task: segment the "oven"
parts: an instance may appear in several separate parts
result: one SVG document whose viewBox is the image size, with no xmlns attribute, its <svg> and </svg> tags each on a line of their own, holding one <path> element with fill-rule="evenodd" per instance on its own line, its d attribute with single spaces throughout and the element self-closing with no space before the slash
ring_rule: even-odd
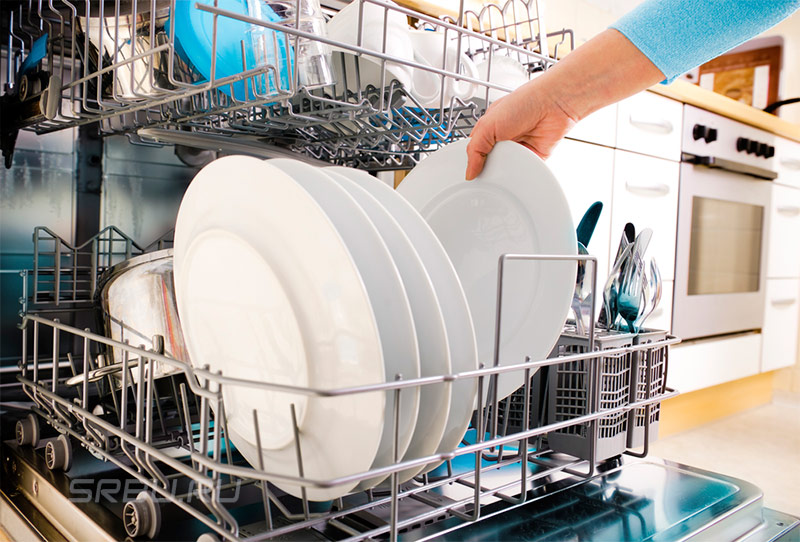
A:
<svg viewBox="0 0 800 542">
<path fill-rule="evenodd" d="M 676 250 L 675 288 L 673 304 L 673 333 L 686 339 L 761 329 L 763 322 L 771 182 L 777 175 L 774 170 L 774 135 L 688 105 L 684 109 L 684 125 Z"/>
</svg>

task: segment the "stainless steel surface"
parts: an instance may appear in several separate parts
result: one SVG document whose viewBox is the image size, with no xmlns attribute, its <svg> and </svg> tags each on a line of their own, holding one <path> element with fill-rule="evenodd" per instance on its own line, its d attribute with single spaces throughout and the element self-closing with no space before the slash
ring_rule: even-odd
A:
<svg viewBox="0 0 800 542">
<path fill-rule="evenodd" d="M 172 358 L 188 362 L 189 358 L 178 316 L 174 282 L 172 248 L 136 256 L 109 269 L 100 277 L 98 303 L 101 310 L 107 336 L 118 342 L 135 345 L 141 349 L 155 351 Z M 106 362 L 121 371 L 124 352 L 117 348 L 111 348 Z M 176 372 L 175 368 L 162 366 L 157 363 L 153 365 L 154 378 L 160 378 Z M 128 361 L 131 367 L 139 362 L 138 358 L 129 357 Z M 137 376 L 135 371 L 133 377 L 135 383 Z"/>
<path fill-rule="evenodd" d="M 145 127 L 236 136 L 262 136 L 281 146 L 323 161 L 354 165 L 373 170 L 410 168 L 426 153 L 451 140 L 466 136 L 484 110 L 489 90 L 509 91 L 503 86 L 460 73 L 443 56 L 441 64 L 433 65 L 385 53 L 387 49 L 373 50 L 362 46 L 361 35 L 385 31 L 374 27 L 351 29 L 359 39 L 352 45 L 304 31 L 299 17 L 294 26 L 251 18 L 207 4 L 198 4 L 195 8 L 212 15 L 213 27 L 205 29 L 217 45 L 235 38 L 218 32 L 218 20 L 237 20 L 266 31 L 282 32 L 296 46 L 306 41 L 320 47 L 334 46 L 334 75 L 340 79 L 350 72 L 356 81 L 313 89 L 297 77 L 289 77 L 289 86 L 274 96 L 257 93 L 230 97 L 232 85 L 245 83 L 250 90 L 258 90 L 257 81 L 268 73 L 281 74 L 282 66 L 275 62 L 223 77 L 212 74 L 208 81 L 189 85 L 173 27 L 163 29 L 164 3 L 173 9 L 175 0 L 158 4 L 156 10 L 140 9 L 135 14 L 131 5 L 121 1 L 107 3 L 103 17 L 79 3 L 56 0 L 41 9 L 26 7 L 14 21 L 11 30 L 37 36 L 48 29 L 50 42 L 59 44 L 44 61 L 44 68 L 56 71 L 61 80 L 61 107 L 56 118 L 37 121 L 32 127 L 38 134 L 98 121 L 105 133 L 133 133 Z M 517 59 L 530 74 L 551 67 L 562 48 L 573 48 L 571 30 L 546 33 L 537 0 L 522 2 L 511 0 L 504 6 L 492 5 L 476 11 L 462 11 L 457 17 L 436 19 L 382 0 L 359 0 L 384 14 L 417 18 L 420 27 L 439 31 L 444 51 L 445 41 L 451 41 L 457 54 L 465 53 L 475 61 L 488 61 L 487 80 L 491 80 L 492 59 L 501 56 Z M 436 107 L 424 108 L 384 70 L 389 63 L 478 87 L 473 100 L 443 97 Z M 357 56 L 368 58 L 381 69 L 381 88 L 367 88 L 357 67 Z M 80 62 L 91 57 L 92 49 L 102 49 L 109 59 Z M 558 42 L 553 51 L 547 51 L 547 39 Z M 136 37 L 118 44 L 125 32 Z M 18 42 L 11 40 L 12 56 L 17 52 Z M 80 33 L 80 19 L 91 32 Z M 210 58 L 215 58 L 217 50 L 210 50 Z"/>
<path fill-rule="evenodd" d="M 483 521 L 470 525 L 463 525 L 455 518 L 409 534 L 407 540 L 565 540 L 588 541 L 625 540 L 680 541 L 689 540 L 777 540 L 799 526 L 800 520 L 763 508 L 761 490 L 744 481 L 666 461 L 649 459 L 645 461 L 630 461 L 619 467 L 577 484 L 562 480 L 552 480 L 550 496 L 521 506 L 499 503 L 489 508 Z"/>
<path fill-rule="evenodd" d="M 687 339 L 758 329 L 762 328 L 766 273 L 766 255 L 769 223 L 770 183 L 752 175 L 683 162 L 681 166 L 672 324 L 673 332 Z M 748 167 L 772 168 L 773 158 L 737 150 L 737 141 L 740 136 L 759 141 L 771 141 L 771 135 L 742 124 L 690 106 L 685 106 L 683 150 L 695 155 L 705 152 L 729 161 L 736 161 Z M 714 127 L 717 138 L 708 143 L 691 135 L 696 126 Z"/>
</svg>

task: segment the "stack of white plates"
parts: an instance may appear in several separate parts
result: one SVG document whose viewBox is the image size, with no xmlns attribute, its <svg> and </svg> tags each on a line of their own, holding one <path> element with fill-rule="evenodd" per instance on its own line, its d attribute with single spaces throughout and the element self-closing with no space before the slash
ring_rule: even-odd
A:
<svg viewBox="0 0 800 542">
<path fill-rule="evenodd" d="M 326 481 L 456 449 L 465 433 L 477 398 L 477 379 L 471 378 L 403 388 L 397 402 L 395 392 L 375 391 L 319 397 L 302 389 L 331 390 L 470 371 L 492 363 L 492 328 L 473 330 L 473 316 L 480 327 L 494 319 L 494 285 L 483 293 L 501 252 L 550 251 L 553 233 L 568 240 L 556 252 L 575 253 L 575 236 L 563 196 L 545 166 L 529 151 L 512 143 L 514 153 L 532 159 L 549 177 L 539 180 L 524 168 L 525 183 L 548 210 L 543 222 L 537 216 L 541 206 L 520 198 L 518 182 L 497 181 L 491 159 L 483 176 L 473 183 L 463 182 L 463 165 L 441 172 L 437 164 L 458 161 L 465 148 L 459 142 L 432 155 L 405 180 L 399 194 L 366 173 L 343 167 L 318 168 L 290 159 L 263 160 L 241 156 L 224 157 L 208 165 L 195 177 L 181 204 L 175 232 L 174 264 L 178 306 L 192 364 L 231 378 L 286 385 L 285 391 L 266 391 L 255 386 L 225 385 L 222 392 L 229 439 L 252 466 L 283 476 Z M 541 316 L 535 305 L 512 316 L 513 349 L 500 363 L 523 362 L 513 358 L 524 345 L 534 352 L 551 347 L 566 316 L 575 276 L 572 272 L 563 306 L 543 308 L 555 314 Z M 329 500 L 386 482 L 387 474 L 329 488 L 307 487 L 310 500 Z M 523 303 L 551 302 L 546 281 L 555 277 L 527 273 Z M 272 481 L 285 492 L 301 497 L 301 485 L 277 477 Z M 399 473 L 401 483 L 437 465 L 424 463 Z M 522 384 L 522 375 L 500 379 L 502 396 Z M 572 237 L 553 231 L 556 222 L 566 222 Z M 548 320 L 560 320 L 552 337 Z M 473 192 L 479 187 L 493 195 L 489 197 Z"/>
</svg>

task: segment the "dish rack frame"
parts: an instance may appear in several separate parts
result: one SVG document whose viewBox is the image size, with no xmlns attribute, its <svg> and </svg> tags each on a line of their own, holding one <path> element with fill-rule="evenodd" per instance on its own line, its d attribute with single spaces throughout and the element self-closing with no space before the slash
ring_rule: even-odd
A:
<svg viewBox="0 0 800 542">
<path fill-rule="evenodd" d="M 17 12 L 10 12 L 8 43 L 2 45 L 6 58 L 5 91 L 14 112 L 14 129 L 28 129 L 40 134 L 96 122 L 103 134 L 126 133 L 135 142 L 146 144 L 180 144 L 190 132 L 193 146 L 224 151 L 227 142 L 253 144 L 261 154 L 286 149 L 313 159 L 367 170 L 410 169 L 426 154 L 451 141 L 466 137 L 487 107 L 489 92 L 513 90 L 491 81 L 493 59 L 503 55 L 517 59 L 531 76 L 552 67 L 565 48 L 574 49 L 574 35 L 568 28 L 545 34 L 538 0 L 508 0 L 502 5 L 489 4 L 480 9 L 468 10 L 460 0 L 457 14 L 436 18 L 384 0 L 360 0 L 357 45 L 307 33 L 294 27 L 255 19 L 208 4 L 196 4 L 196 8 L 213 15 L 211 59 L 216 56 L 218 17 L 225 17 L 280 32 L 288 47 L 303 39 L 316 40 L 335 48 L 333 63 L 341 83 L 313 89 L 302 87 L 292 66 L 265 65 L 225 77 L 216 77 L 213 65 L 209 79 L 190 84 L 178 77 L 185 63 L 177 53 L 174 24 L 159 38 L 138 47 L 132 39 L 130 54 L 116 44 L 105 60 L 87 34 L 80 31 L 79 19 L 91 15 L 89 0 L 30 1 Z M 448 41 L 456 42 L 457 57 L 463 51 L 474 60 L 487 62 L 486 81 L 449 70 L 446 53 L 440 65 L 429 65 L 386 53 L 387 19 L 393 12 L 417 22 L 416 27 L 440 32 L 444 51 Z M 443 80 L 452 79 L 476 85 L 473 99 L 446 98 L 442 93 L 437 107 L 424 107 L 386 70 L 387 62 L 435 74 Z M 130 76 L 135 62 L 145 63 L 153 93 L 125 97 L 116 93 L 117 80 Z M 384 11 L 382 51 L 374 51 L 360 46 L 363 33 L 377 31 L 367 26 L 361 15 L 365 6 Z M 48 47 L 40 68 L 17 81 L 17 70 L 37 39 L 46 34 Z M 383 88 L 362 84 L 357 58 L 366 57 L 381 65 Z M 259 96 L 255 80 L 266 74 L 277 74 L 289 68 L 288 86 Z M 113 19 L 116 30 L 126 12 L 117 0 L 96 23 L 101 29 Z M 151 12 L 138 15 L 152 28 L 156 27 L 157 10 L 155 0 L 139 0 L 139 5 L 153 5 Z M 10 132 L 3 145 L 9 162 L 17 132 Z M 232 85 L 242 83 L 255 95 L 245 94 L 235 97 Z M 348 85 L 346 63 L 357 79 Z M 156 58 L 167 67 L 155 75 Z M 171 14 L 177 0 L 169 0 Z M 160 87 L 157 75 L 167 79 Z"/>
<path fill-rule="evenodd" d="M 317 389 L 233 378 L 91 332 L 37 314 L 39 303 L 24 306 L 21 327 L 23 346 L 18 379 L 33 404 L 33 413 L 17 425 L 18 445 L 38 445 L 41 422 L 55 429 L 59 437 L 46 440 L 44 454 L 48 469 L 69 470 L 74 445 L 80 446 L 102 461 L 110 462 L 146 489 L 125 505 L 122 520 L 130 537 L 157 535 L 162 503 L 175 506 L 204 524 L 215 538 L 255 542 L 324 527 L 333 538 L 356 540 L 387 538 L 395 541 L 402 532 L 454 517 L 464 525 L 480 520 L 487 505 L 500 501 L 508 510 L 548 495 L 531 489 L 537 481 L 556 478 L 578 483 L 593 476 L 602 465 L 599 446 L 603 420 L 636 419 L 657 421 L 658 403 L 678 393 L 666 387 L 666 359 L 669 347 L 680 340 L 663 332 L 648 333 L 644 339 L 596 350 L 596 333 L 592 322 L 583 352 L 549 358 L 504 366 L 492 366 L 462 373 L 376 384 L 344 389 Z M 402 389 L 465 379 L 477 380 L 477 407 L 471 424 L 475 438 L 448 452 L 404 460 L 386 467 L 329 480 L 304 478 L 298 424 L 293 420 L 298 476 L 283 475 L 239 461 L 228 439 L 223 388 L 244 387 L 324 398 L 380 391 L 392 396 L 397 414 Z M 536 371 L 559 371 L 579 363 L 585 367 L 585 409 L 570 416 L 543 424 L 530 422 L 533 403 L 542 393 L 533 384 Z M 390 474 L 388 491 L 369 490 L 339 498 L 321 512 L 305 497 L 305 487 L 325 488 L 372 478 L 381 474 Z M 619 403 L 607 406 L 602 403 L 603 389 L 609 381 L 603 362 L 611 357 L 623 361 L 631 380 L 643 376 L 645 383 Z M 255 525 L 240 525 L 228 508 L 230 493 L 246 486 L 259 491 L 265 517 Z M 587 256 L 505 254 L 498 261 L 497 300 L 503 300 L 504 270 L 510 265 L 572 261 L 592 262 L 592 284 L 596 284 L 596 258 Z M 618 454 L 645 456 L 655 423 L 631 423 L 617 435 Z M 509 426 L 512 398 L 497 401 L 497 374 L 518 373 L 525 385 L 515 394 L 522 424 Z M 546 436 L 577 426 L 587 436 L 585 453 L 570 455 L 546 443 Z M 400 470 L 444 461 L 444 467 L 400 486 L 396 481 Z M 268 481 L 272 480 L 304 486 L 302 499 L 291 500 Z M 118 367 L 101 367 L 104 351 L 111 348 L 124 351 Z M 457 499 L 443 499 L 437 493 L 449 486 L 457 486 L 469 493 Z M 152 378 L 156 363 L 174 367 L 178 373 L 158 379 Z M 371 512 L 386 520 L 367 528 L 354 519 Z M 500 485 L 482 481 L 501 471 L 513 475 Z M 502 305 L 498 303 L 494 329 L 498 337 L 502 327 Z M 462 456 L 474 467 L 460 470 L 453 465 Z M 91 257 L 99 258 L 101 244 L 89 242 Z M 260 442 L 257 410 L 253 411 L 256 440 Z M 399 416 L 394 415 L 394 439 L 398 438 Z M 645 447 L 641 453 L 626 448 L 626 444 Z M 72 351 L 64 353 L 61 345 L 71 345 Z M 61 270 L 69 277 L 72 269 Z"/>
</svg>

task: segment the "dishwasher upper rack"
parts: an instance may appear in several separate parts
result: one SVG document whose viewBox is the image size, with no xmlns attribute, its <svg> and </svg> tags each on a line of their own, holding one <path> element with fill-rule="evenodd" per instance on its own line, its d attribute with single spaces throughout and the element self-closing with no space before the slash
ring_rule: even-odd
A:
<svg viewBox="0 0 800 542">
<path fill-rule="evenodd" d="M 202 522 L 215 535 L 228 540 L 265 540 L 325 526 L 328 537 L 359 540 L 387 537 L 395 541 L 400 533 L 442 519 L 457 517 L 466 523 L 479 520 L 483 507 L 498 501 L 511 508 L 544 496 L 534 485 L 543 480 L 572 480 L 576 484 L 597 472 L 596 440 L 601 419 L 643 411 L 646 419 L 659 402 L 676 394 L 664 386 L 647 385 L 631 400 L 611 408 L 601 408 L 601 360 L 614 356 L 645 364 L 643 374 L 650 375 L 651 350 L 666 349 L 680 340 L 670 336 L 650 343 L 589 352 L 501 367 L 483 367 L 470 372 L 335 390 L 304 388 L 232 378 L 201 368 L 30 313 L 23 316 L 23 347 L 19 380 L 34 405 L 34 412 L 62 435 L 46 443 L 45 456 L 48 466 L 58 469 L 68 468 L 73 441 L 141 483 L 147 489 L 124 507 L 123 520 L 130 536 L 155 535 L 161 504 L 170 503 Z M 382 468 L 329 481 L 276 474 L 263 465 L 252 466 L 240 461 L 229 441 L 222 389 L 244 387 L 306 396 L 327 397 L 382 391 L 399 401 L 401 389 L 471 378 L 478 384 L 478 407 L 472 423 L 474 438 L 451 452 L 410 459 Z M 531 403 L 531 377 L 537 369 L 558 367 L 584 361 L 587 366 L 588 408 L 582 416 L 534 427 L 526 422 L 518 428 L 503 432 L 499 422 L 500 402 L 496 400 L 496 375 L 515 372 L 523 377 L 522 419 L 527 421 Z M 393 476 L 390 492 L 369 491 L 340 498 L 323 511 L 315 510 L 307 498 L 290 502 L 267 480 L 280 480 L 309 487 L 326 487 L 391 473 L 432 462 L 446 461 L 444 470 L 399 486 Z M 577 425 L 585 426 L 593 437 L 586 459 L 562 454 L 554 456 L 542 440 L 546 434 Z M 236 520 L 229 509 L 231 494 L 247 487 L 260 494 L 265 518 L 245 526 Z M 504 266 L 512 262 L 582 259 L 597 262 L 593 257 L 504 255 L 499 261 L 498 286 L 501 295 Z M 107 348 L 120 348 L 124 353 L 117 373 L 96 373 L 95 359 Z M 21 444 L 30 444 L 36 418 L 26 420 L 18 432 Z M 156 363 L 175 367 L 179 373 L 156 381 L 152 369 Z M 38 348 L 44 337 L 52 342 L 51 372 L 42 364 L 44 348 Z M 95 378 L 108 380 L 107 394 L 95 405 L 98 396 L 91 393 Z M 516 474 L 499 485 L 481 481 L 502 470 Z M 467 493 L 457 498 L 443 498 L 438 493 L 454 485 Z M 77 345 L 76 357 L 59 355 L 61 343 Z M 456 467 L 457 458 L 465 458 L 475 466 L 463 471 Z M 643 425 L 644 454 L 648 448 L 650 426 Z M 302 472 L 302 451 L 295 440 L 298 472 Z M 385 520 L 364 526 L 364 514 Z M 253 411 L 256 438 L 259 442 L 257 412 Z M 29 359 L 28 341 L 32 334 L 33 351 Z M 294 421 L 295 439 L 300 430 Z M 483 389 L 489 392 L 485 405 Z"/>
<path fill-rule="evenodd" d="M 334 64 L 339 82 L 312 91 L 299 84 L 296 71 L 289 67 L 288 86 L 279 85 L 271 95 L 258 95 L 255 82 L 260 75 L 281 73 L 282 66 L 265 65 L 222 78 L 209 77 L 205 82 L 186 82 L 198 77 L 177 53 L 174 24 L 164 31 L 163 10 L 173 12 L 176 0 L 141 0 L 137 6 L 150 6 L 150 11 L 136 15 L 151 39 L 137 48 L 135 39 L 99 54 L 103 42 L 94 44 L 79 22 L 99 13 L 88 1 L 49 0 L 45 3 L 28 0 L 28 8 L 11 13 L 5 72 L 7 95 L 20 97 L 14 126 L 45 133 L 66 127 L 98 122 L 103 133 L 135 133 L 142 128 L 159 128 L 232 136 L 251 136 L 329 162 L 375 170 L 410 168 L 428 152 L 451 140 L 465 137 L 485 109 L 490 89 L 507 91 L 511 89 L 448 70 L 446 57 L 438 67 L 306 33 L 301 30 L 251 18 L 199 2 L 196 7 L 214 15 L 213 36 L 221 16 L 280 31 L 287 48 L 301 38 L 321 41 L 334 47 Z M 504 55 L 518 60 L 531 75 L 551 66 L 564 48 L 574 46 L 571 30 L 541 34 L 539 0 L 507 0 L 502 6 L 490 4 L 479 10 L 467 10 L 460 1 L 458 15 L 435 18 L 383 0 L 354 0 L 369 8 L 411 18 L 421 28 L 440 31 L 443 49 L 451 41 L 475 61 L 486 61 L 486 80 L 492 80 L 493 59 Z M 442 98 L 437 107 L 424 107 L 385 69 L 388 62 L 476 85 L 474 99 Z M 27 73 L 24 84 L 15 77 L 24 56 L 30 52 L 36 40 L 46 34 L 48 46 L 39 70 Z M 138 62 L 146 62 L 147 93 L 117 93 L 118 82 L 125 77 L 133 80 L 133 67 Z M 381 88 L 362 84 L 357 56 L 373 59 L 383 69 Z M 118 0 L 105 2 L 104 20 L 97 18 L 95 25 L 115 25 L 109 29 L 115 37 L 125 13 Z M 232 93 L 233 85 L 245 84 L 244 97 Z M 355 72 L 355 81 L 345 82 L 347 71 Z M 352 32 L 377 31 L 364 25 Z M 554 43 L 552 56 L 546 42 L 549 36 Z M 138 4 L 134 0 L 128 9 L 131 14 Z M 146 136 L 141 136 L 142 142 L 154 142 Z"/>
</svg>

